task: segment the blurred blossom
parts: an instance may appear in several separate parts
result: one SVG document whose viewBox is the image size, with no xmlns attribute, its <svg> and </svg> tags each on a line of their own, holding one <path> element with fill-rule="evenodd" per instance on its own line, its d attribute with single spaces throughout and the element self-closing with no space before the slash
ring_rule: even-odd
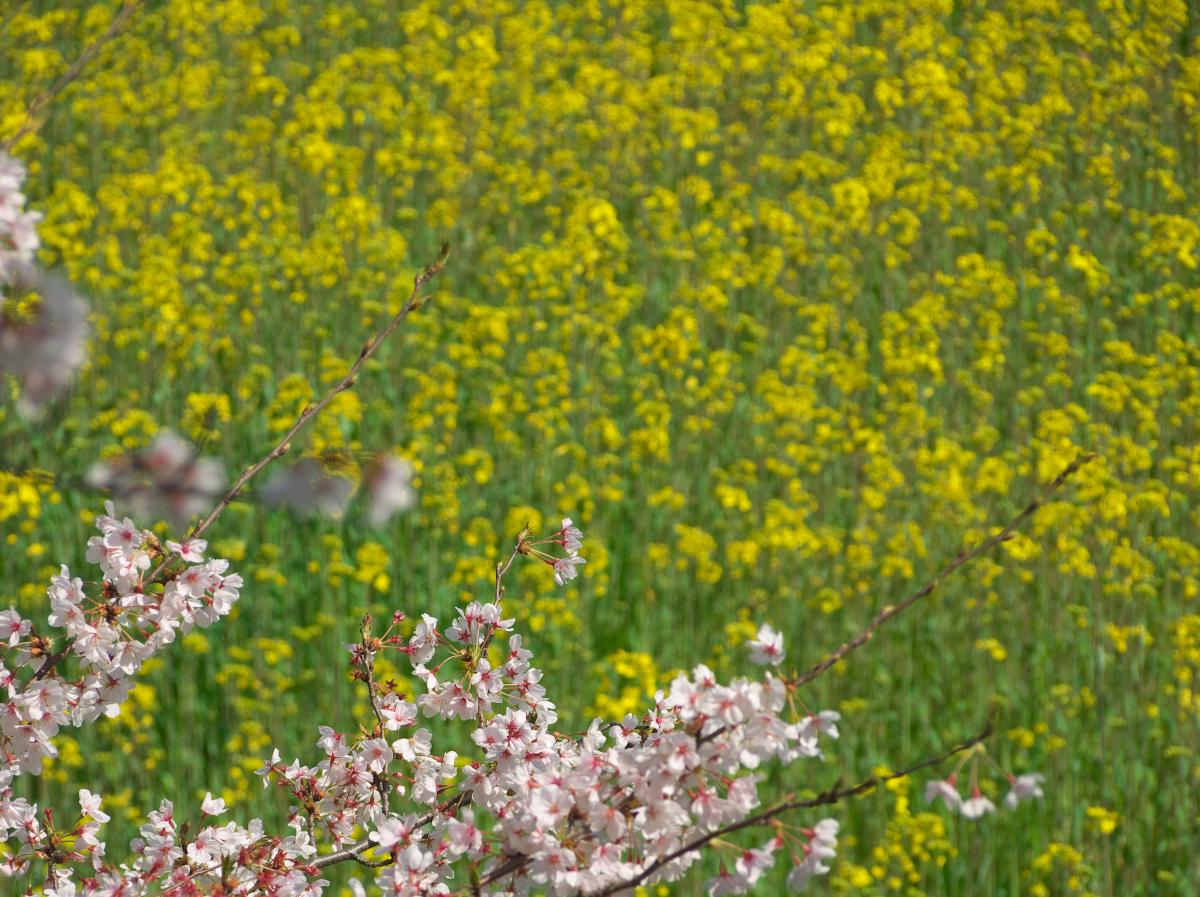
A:
<svg viewBox="0 0 1200 897">
<path fill-rule="evenodd" d="M 949 810 L 958 810 L 962 804 L 962 799 L 956 787 L 956 776 L 952 774 L 945 780 L 937 780 L 926 783 L 924 794 L 926 802 L 932 802 L 940 798 Z"/>
<path fill-rule="evenodd" d="M 46 404 L 65 389 L 84 360 L 87 335 L 87 305 L 64 279 L 37 271 L 33 266 L 34 256 L 41 243 L 35 228 L 43 214 L 24 210 L 26 197 L 21 190 L 26 171 L 22 162 L 0 152 L 0 373 L 12 374 L 20 384 L 19 410 L 27 417 L 37 417 Z"/>
<path fill-rule="evenodd" d="M 1010 783 L 1011 789 L 1004 801 L 1004 806 L 1009 809 L 1015 809 L 1022 800 L 1030 800 L 1043 797 L 1044 793 L 1041 786 L 1045 776 L 1039 773 L 1029 773 L 1018 776 L 1010 776 Z"/>
<path fill-rule="evenodd" d="M 192 516 L 208 511 L 221 494 L 226 484 L 226 474 L 220 462 L 210 458 L 202 458 L 188 441 L 169 431 L 161 431 L 151 446 L 133 453 L 95 464 L 87 474 L 86 481 L 89 486 L 109 490 L 115 499 L 139 520 L 165 517 L 177 528 L 181 528 Z"/>
<path fill-rule="evenodd" d="M 410 510 L 416 503 L 416 494 L 411 485 L 414 472 L 411 464 L 398 456 L 380 454 L 366 473 L 365 482 L 368 504 L 368 517 L 371 524 L 377 526 L 382 525 L 396 513 Z"/>
<path fill-rule="evenodd" d="M 277 472 L 259 494 L 262 501 L 269 505 L 282 505 L 305 517 L 319 514 L 334 517 L 340 517 L 355 490 L 355 482 L 350 478 L 329 473 L 318 459 L 306 458 L 289 468 Z"/>
<path fill-rule="evenodd" d="M 978 788 L 973 788 L 972 797 L 962 802 L 958 809 L 963 816 L 969 819 L 978 819 L 984 815 L 995 811 L 995 806 L 991 800 L 981 794 Z"/>
<path fill-rule="evenodd" d="M 22 270 L 32 264 L 34 255 L 40 244 L 35 225 L 43 218 L 40 212 L 25 212 L 24 207 L 26 197 L 20 190 L 25 178 L 25 168 L 22 163 L 4 153 L 0 153 L 0 296 L 17 278 Z"/>
<path fill-rule="evenodd" d="M 25 296 L 12 295 L 8 304 L 0 300 L 0 373 L 10 373 L 20 384 L 19 410 L 27 417 L 37 417 L 46 404 L 66 389 L 75 373 L 84 361 L 88 332 L 86 303 L 63 278 L 18 265 L 19 270 L 4 270 L 0 277 L 0 287 L 14 287 L 34 300 L 28 303 Z M 3 200 L 0 196 L 0 246 L 4 245 L 3 220 Z M 0 249 L 0 269 L 7 264 Z"/>
</svg>

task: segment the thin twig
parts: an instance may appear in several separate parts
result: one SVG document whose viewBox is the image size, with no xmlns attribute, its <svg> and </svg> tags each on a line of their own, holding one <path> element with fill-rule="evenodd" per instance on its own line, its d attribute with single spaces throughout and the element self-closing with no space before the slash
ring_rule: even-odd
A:
<svg viewBox="0 0 1200 897">
<path fill-rule="evenodd" d="M 796 687 L 816 679 L 852 652 L 868 642 L 879 628 L 918 601 L 933 592 L 938 585 L 965 564 L 999 544 L 1010 539 L 1017 528 L 1040 508 L 1063 483 L 1084 465 L 1095 458 L 1095 454 L 1082 454 L 1069 465 L 1032 501 L 1000 531 L 971 549 L 963 551 L 921 588 L 898 604 L 885 606 L 862 631 L 807 671 L 788 680 L 789 685 Z"/>
<path fill-rule="evenodd" d="M 104 33 L 85 49 L 72 65 L 46 90 L 36 96 L 27 108 L 24 121 L 15 133 L 0 144 L 0 152 L 8 153 L 20 140 L 37 129 L 40 125 L 37 118 L 43 108 L 68 86 L 77 79 L 87 64 L 98 54 L 102 47 L 120 35 L 132 20 L 133 16 L 144 4 L 146 0 L 124 0 L 122 6 Z"/>
<path fill-rule="evenodd" d="M 382 343 L 410 313 L 420 308 L 423 289 L 442 268 L 449 254 L 448 244 L 443 244 L 437 260 L 416 276 L 412 290 L 405 304 L 389 323 L 364 346 L 345 376 L 318 401 L 307 405 L 290 428 L 273 448 L 263 458 L 246 468 L 233 485 L 212 510 L 188 535 L 188 540 L 202 535 L 237 496 L 246 483 L 264 468 L 289 450 L 292 438 L 314 417 L 330 404 L 335 397 L 353 386 L 358 373 L 362 366 L 376 351 Z"/>
<path fill-rule="evenodd" d="M 526 528 L 517 539 L 513 549 L 510 555 L 505 563 L 497 565 L 495 577 L 495 603 L 499 604 L 503 598 L 504 594 L 503 577 L 508 573 L 525 543 L 528 531 Z"/>
<path fill-rule="evenodd" d="M 516 540 L 512 551 L 506 562 L 497 564 L 495 576 L 495 599 L 494 603 L 498 606 L 501 602 L 505 593 L 503 579 L 513 565 L 518 554 L 522 553 L 526 545 L 529 532 L 528 526 L 521 531 Z M 496 630 L 492 629 L 485 637 L 479 648 L 479 657 L 485 657 Z"/>
<path fill-rule="evenodd" d="M 369 614 L 363 618 L 361 625 L 361 663 L 367 686 L 370 706 L 376 721 L 375 732 L 382 733 L 385 728 L 384 718 L 379 706 L 377 685 L 375 679 L 375 669 L 374 656 L 379 642 L 373 638 L 372 628 L 373 620 Z M 379 773 L 373 773 L 373 784 L 380 798 L 384 815 L 390 814 L 390 782 L 386 775 Z"/>
</svg>

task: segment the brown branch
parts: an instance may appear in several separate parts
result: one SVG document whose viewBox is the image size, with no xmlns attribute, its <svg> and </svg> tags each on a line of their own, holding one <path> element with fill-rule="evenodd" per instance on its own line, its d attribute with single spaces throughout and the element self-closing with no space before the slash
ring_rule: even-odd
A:
<svg viewBox="0 0 1200 897">
<path fill-rule="evenodd" d="M 8 153 L 23 138 L 37 129 L 40 125 L 37 118 L 42 109 L 68 86 L 77 79 L 88 63 L 98 54 L 102 47 L 120 35 L 126 28 L 135 14 L 144 4 L 145 0 L 124 0 L 120 9 L 104 33 L 85 49 L 74 63 L 46 90 L 34 97 L 27 109 L 24 121 L 15 133 L 0 144 L 0 152 Z"/>
<path fill-rule="evenodd" d="M 596 892 L 590 897 L 604 897 L 635 888 L 664 866 L 685 855 L 715 840 L 737 831 L 767 823 L 784 813 L 834 804 L 869 791 L 885 782 L 905 777 L 926 768 L 940 764 L 951 757 L 970 749 L 990 737 L 993 731 L 993 722 L 990 718 L 981 732 L 963 742 L 936 756 L 924 759 L 898 772 L 871 777 L 845 789 L 836 785 L 814 798 L 805 800 L 786 800 L 761 812 L 708 833 L 666 855 L 653 863 L 635 877 Z"/>
<path fill-rule="evenodd" d="M 33 677 L 34 681 L 42 680 L 59 663 L 69 654 L 73 641 L 52 655 L 47 656 Z"/>
<path fill-rule="evenodd" d="M 803 685 L 819 677 L 852 652 L 868 642 L 879 628 L 918 601 L 933 592 L 940 583 L 964 565 L 999 544 L 1010 539 L 1018 527 L 1034 514 L 1066 480 L 1084 465 L 1095 458 L 1095 454 L 1082 454 L 1069 465 L 1034 499 L 1000 531 L 971 549 L 963 551 L 921 588 L 898 604 L 886 606 L 856 635 L 807 671 L 787 681 L 793 687 Z"/>
<path fill-rule="evenodd" d="M 472 886 L 472 894 L 480 887 L 483 887 L 520 870 L 529 860 L 525 855 L 506 855 L 503 862 Z M 461 890 L 455 893 L 465 893 Z"/>
<path fill-rule="evenodd" d="M 420 308 L 422 303 L 421 296 L 425 286 L 444 266 L 449 254 L 448 244 L 443 244 L 437 259 L 416 276 L 412 290 L 405 304 L 389 323 L 364 346 L 344 377 L 317 402 L 308 404 L 291 427 L 278 442 L 262 459 L 246 468 L 233 485 L 208 515 L 192 529 L 186 538 L 194 538 L 203 534 L 237 496 L 248 481 L 264 468 L 289 450 L 291 439 L 314 417 L 330 404 L 335 397 L 353 386 L 358 373 L 362 366 L 376 351 L 383 342 L 410 313 Z"/>
<path fill-rule="evenodd" d="M 350 847 L 321 857 L 308 864 L 311 868 L 320 869 L 333 865 L 348 861 L 362 862 L 359 856 L 374 846 L 374 842 L 365 839 Z"/>
</svg>

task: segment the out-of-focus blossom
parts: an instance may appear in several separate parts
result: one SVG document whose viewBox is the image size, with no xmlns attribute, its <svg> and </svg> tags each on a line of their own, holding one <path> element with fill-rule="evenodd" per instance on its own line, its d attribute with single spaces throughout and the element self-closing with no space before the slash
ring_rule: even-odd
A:
<svg viewBox="0 0 1200 897">
<path fill-rule="evenodd" d="M 1004 806 L 1009 809 L 1014 809 L 1023 800 L 1042 798 L 1044 794 L 1041 784 L 1044 780 L 1044 776 L 1039 773 L 1029 773 L 1009 778 L 1011 789 L 1004 801 Z"/>
<path fill-rule="evenodd" d="M 21 265 L 19 271 L 10 270 L 4 256 L 5 235 L 0 221 L 0 372 L 12 375 L 20 384 L 19 409 L 27 417 L 37 417 L 46 405 L 66 389 L 85 358 L 88 333 L 87 304 L 64 278 Z M 15 289 L 8 303 L 4 302 L 5 286 Z"/>
<path fill-rule="evenodd" d="M 171 431 L 162 431 L 148 448 L 94 465 L 87 475 L 86 482 L 94 488 L 106 489 L 135 516 L 141 518 L 165 517 L 179 529 L 194 515 L 207 511 L 225 487 L 226 477 L 223 466 L 216 460 L 199 456 L 194 446 Z"/>
<path fill-rule="evenodd" d="M 974 788 L 971 797 L 960 805 L 959 809 L 962 815 L 969 819 L 977 819 L 988 813 L 995 812 L 995 806 L 991 800 L 981 794 L 979 788 Z"/>
<path fill-rule="evenodd" d="M 366 473 L 364 481 L 368 504 L 368 519 L 373 526 L 380 526 L 397 513 L 411 509 L 416 503 L 416 494 L 411 485 L 414 472 L 409 462 L 395 455 L 381 454 L 375 460 Z"/>
<path fill-rule="evenodd" d="M 40 245 L 35 225 L 43 218 L 41 212 L 25 211 L 24 207 L 26 198 L 21 189 L 26 173 L 24 166 L 19 160 L 0 152 L 0 297 L 4 292 L 4 288 L 10 285 L 23 274 L 23 270 L 32 264 L 34 254 Z"/>
<path fill-rule="evenodd" d="M 41 243 L 35 227 L 42 217 L 41 212 L 25 211 L 25 196 L 21 190 L 25 177 L 25 168 L 18 160 L 0 152 L 0 373 L 12 374 L 20 385 L 19 409 L 26 417 L 36 417 L 48 403 L 65 389 L 84 360 L 87 335 L 87 305 L 63 278 L 39 272 L 33 267 L 34 255 Z"/>
<path fill-rule="evenodd" d="M 926 783 L 924 794 L 926 802 L 932 802 L 937 799 L 941 798 L 949 810 L 958 810 L 962 803 L 962 799 L 955 785 L 955 775 L 943 780 L 936 780 Z"/>
<path fill-rule="evenodd" d="M 317 458 L 305 458 L 290 467 L 276 473 L 258 495 L 265 504 L 286 507 L 303 517 L 310 517 L 318 514 L 333 517 L 341 516 L 355 490 L 355 482 L 347 477 L 329 473 Z"/>
</svg>

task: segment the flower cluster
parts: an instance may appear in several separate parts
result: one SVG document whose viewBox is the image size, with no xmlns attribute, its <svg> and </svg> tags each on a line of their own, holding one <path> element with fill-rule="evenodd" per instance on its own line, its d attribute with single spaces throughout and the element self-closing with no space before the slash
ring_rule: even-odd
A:
<svg viewBox="0 0 1200 897">
<path fill-rule="evenodd" d="M 209 508 L 220 494 L 226 483 L 224 466 L 217 460 L 199 456 L 197 449 L 184 439 L 169 430 L 160 431 L 150 447 L 92 465 L 85 480 L 88 485 L 94 488 L 107 490 L 139 517 L 152 519 L 165 516 L 178 527 L 194 516 Z"/>
<path fill-rule="evenodd" d="M 318 458 L 307 457 L 275 473 L 260 493 L 261 500 L 268 505 L 285 507 L 301 517 L 323 516 L 336 518 L 342 516 L 358 488 L 356 466 L 350 463 L 345 471 L 332 469 Z M 381 526 L 397 513 L 411 509 L 416 504 L 416 493 L 412 486 L 414 472 L 411 464 L 396 455 L 383 453 L 374 457 L 362 472 L 362 486 L 367 504 L 367 518 L 372 526 Z"/>
<path fill-rule="evenodd" d="M 204 540 L 160 543 L 152 532 L 138 529 L 129 518 L 117 519 L 111 501 L 95 523 L 101 534 L 88 540 L 87 560 L 100 566 L 103 578 L 90 597 L 82 579 L 72 576 L 64 564 L 49 588 L 48 629 L 62 631 L 66 645 L 54 654 L 54 638 L 38 633 L 33 623 L 11 609 L 0 613 L 0 633 L 5 639 L 3 674 L 10 695 L 0 736 L 9 772 L 39 772 L 43 758 L 56 755 L 51 742 L 60 725 L 82 726 L 102 715 L 114 715 L 131 687 L 131 678 L 148 658 L 196 626 L 207 627 L 231 611 L 243 582 L 224 559 L 204 559 Z M 68 655 L 78 668 L 72 679 L 64 675 L 61 668 Z M 153 574 L 149 570 L 155 560 L 160 564 Z"/>
<path fill-rule="evenodd" d="M 579 736 L 553 730 L 559 717 L 512 619 L 502 617 L 499 580 L 495 602 L 468 604 L 444 630 L 435 616 L 423 615 L 407 639 L 398 634 L 405 615 L 398 611 L 381 637 L 366 617 L 360 642 L 349 645 L 353 675 L 368 686 L 375 723 L 352 734 L 320 726 L 317 764 L 283 763 L 278 748 L 258 773 L 293 799 L 288 835 L 269 835 L 261 823 L 211 825 L 226 805 L 207 794 L 198 811 L 206 825 L 190 835 L 167 800 L 148 817 L 126 863 L 110 863 L 99 829 L 108 818 L 97 795 L 81 790 L 79 818 L 69 827 L 56 828 L 53 813 L 15 796 L 11 784 L 17 774 L 38 773 L 60 725 L 79 725 L 117 709 L 129 690 L 130 678 L 150 656 L 193 627 L 210 625 L 231 609 L 242 583 L 223 560 L 204 558 L 204 540 L 160 543 L 153 534 L 117 517 L 110 503 L 88 545 L 88 560 L 101 568 L 102 582 L 93 595 L 64 566 L 49 588 L 50 627 L 65 631 L 67 648 L 52 655 L 52 642 L 12 610 L 0 615 L 0 637 L 6 638 L 4 674 L 9 691 L 0 737 L 8 762 L 0 772 L 0 838 L 16 841 L 0 865 L 0 875 L 26 874 L 37 859 L 47 862 L 43 891 L 56 897 L 210 893 L 296 897 L 321 894 L 328 882 L 319 873 L 328 863 L 373 852 L 380 858 L 375 884 L 389 897 L 448 894 L 456 871 L 466 867 L 480 894 L 613 894 L 638 884 L 675 880 L 697 861 L 708 844 L 759 808 L 763 764 L 820 757 L 822 738 L 837 738 L 836 712 L 790 718 L 789 686 L 773 673 L 723 683 L 703 664 L 657 693 L 648 712 L 616 722 L 595 721 Z M 793 867 L 787 881 L 794 890 L 827 871 L 836 846 L 837 822 L 827 819 L 792 832 L 783 826 L 761 847 L 742 851 L 707 884 L 709 895 L 741 893 L 753 887 L 790 842 Z M 424 692 L 413 699 L 392 682 L 377 683 L 373 666 L 381 651 L 405 653 Z M 433 731 L 418 724 L 422 717 L 470 722 L 470 757 L 435 745 Z M 582 536 L 568 519 L 552 539 L 577 558 Z M 774 649 L 758 659 L 778 665 L 783 639 L 765 626 L 759 637 Z M 76 679 L 61 672 L 68 655 L 80 669 Z M 524 533 L 512 555 L 532 553 Z"/>
<path fill-rule="evenodd" d="M 517 894 L 536 888 L 551 894 L 610 893 L 636 881 L 667 881 L 677 878 L 701 856 L 696 841 L 744 818 L 759 805 L 760 768 L 770 758 L 788 762 L 819 755 L 819 735 L 836 736 L 836 728 L 784 719 L 787 698 L 785 682 L 769 673 L 761 680 L 737 679 L 722 685 L 704 665 L 676 678 L 645 715 L 608 723 L 595 720 L 581 737 L 563 736 L 550 728 L 558 719 L 526 646 L 496 602 L 462 607 L 444 632 L 435 618 L 425 614 L 406 643 L 389 632 L 349 646 L 356 670 L 369 670 L 375 652 L 392 648 L 406 653 L 425 692 L 412 701 L 385 685 L 374 703 L 379 725 L 360 738 L 323 728 L 318 745 L 323 759 L 316 766 L 284 765 L 277 752 L 262 771 L 296 799 L 291 821 L 299 834 L 318 828 L 340 849 L 351 843 L 358 829 L 369 830 L 368 843 L 392 858 L 375 880 L 385 895 L 446 894 L 456 865 L 465 860 L 490 894 Z M 798 888 L 811 876 L 824 873 L 836 842 L 836 822 L 828 819 L 797 836 L 796 865 L 788 881 Z M 459 769 L 455 750 L 436 751 L 430 730 L 416 727 L 418 715 L 470 721 L 477 755 Z M 710 893 L 739 893 L 755 885 L 782 840 L 775 838 L 709 883 Z M 502 662 L 493 667 L 485 649 L 498 636 L 506 636 Z M 457 789 L 443 783 L 458 774 Z"/>
<path fill-rule="evenodd" d="M 103 853 L 91 822 L 83 820 L 75 830 L 75 849 L 66 851 L 49 812 L 39 815 L 37 806 L 13 795 L 12 780 L 22 774 L 40 774 L 44 760 L 58 755 L 53 741 L 62 726 L 80 727 L 103 716 L 115 716 L 132 687 L 132 678 L 150 657 L 196 626 L 207 627 L 231 610 L 243 583 L 240 576 L 229 571 L 227 560 L 205 558 L 206 543 L 202 540 L 160 543 L 154 533 L 138 529 L 129 518 L 117 519 L 111 503 L 95 523 L 100 533 L 88 541 L 87 559 L 100 567 L 102 578 L 92 591 L 64 565 L 48 589 L 50 611 L 44 631 L 12 609 L 0 613 L 0 673 L 9 694 L 0 723 L 0 746 L 4 757 L 0 773 L 0 838 L 16 838 L 19 843 L 5 858 L 2 872 L 16 876 L 37 856 L 53 864 L 79 860 L 87 853 L 98 863 Z M 81 792 L 82 816 L 101 823 L 98 798 Z M 55 638 L 62 638 L 64 646 L 55 651 Z"/>
<path fill-rule="evenodd" d="M 582 544 L 582 531 L 574 525 L 571 518 L 563 518 L 561 528 L 550 536 L 544 539 L 526 543 L 525 553 L 538 558 L 553 568 L 554 581 L 562 587 L 578 576 L 578 567 L 586 563 L 586 559 L 578 554 Z M 566 553 L 560 557 L 535 547 L 543 544 L 551 544 L 559 546 Z"/>
<path fill-rule="evenodd" d="M 971 755 L 964 758 L 947 778 L 928 782 L 925 788 L 925 798 L 928 803 L 940 799 L 949 810 L 957 812 L 967 819 L 978 819 L 987 814 L 995 812 L 996 807 L 992 800 L 983 794 L 978 781 L 978 756 L 984 753 L 982 746 L 977 746 Z M 1007 809 L 1015 809 L 1022 801 L 1044 797 L 1042 786 L 1045 777 L 1038 772 L 1019 775 L 1005 773 L 1010 785 L 1010 789 L 1003 802 Z M 965 800 L 958 788 L 958 775 L 967 759 L 972 760 L 969 796 Z"/>
</svg>

